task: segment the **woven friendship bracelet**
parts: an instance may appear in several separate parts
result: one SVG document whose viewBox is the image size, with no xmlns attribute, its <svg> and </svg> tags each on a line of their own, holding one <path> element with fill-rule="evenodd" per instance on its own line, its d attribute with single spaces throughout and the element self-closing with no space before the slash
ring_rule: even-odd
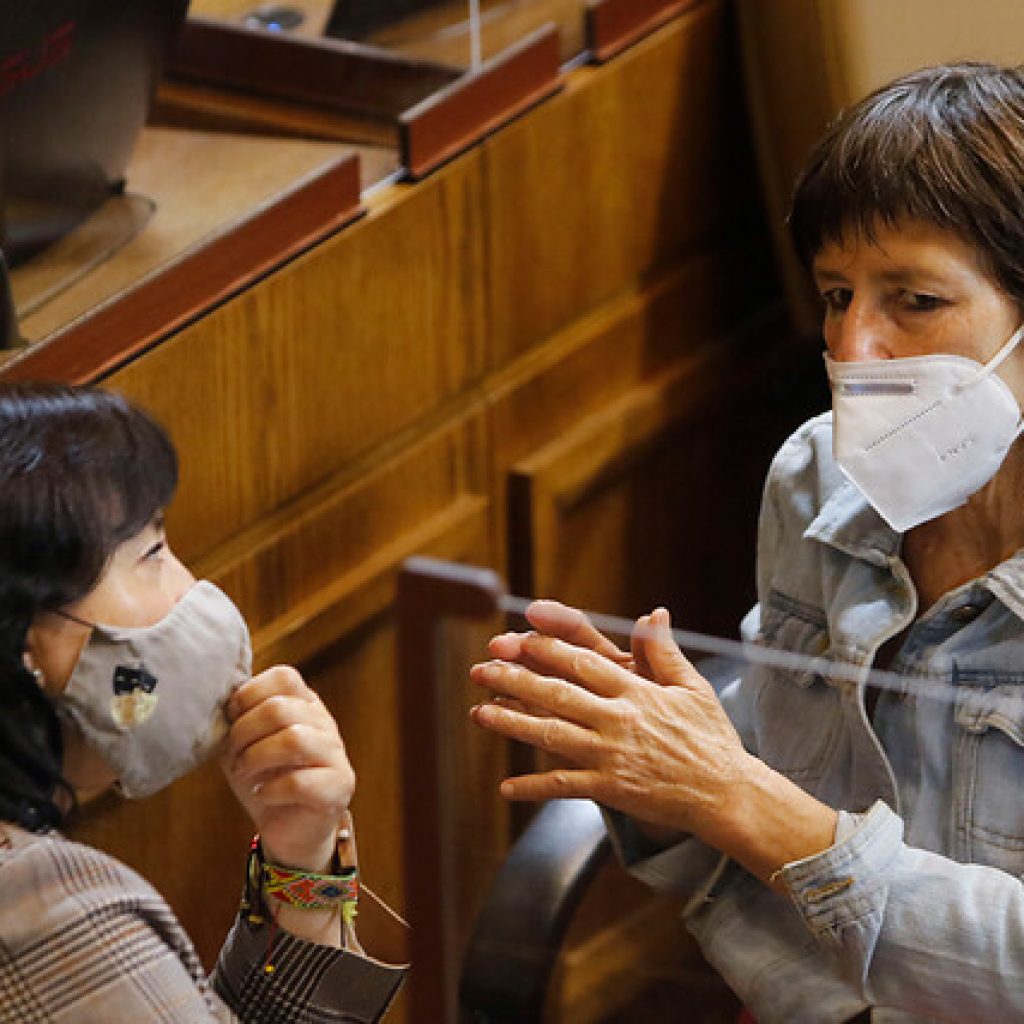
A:
<svg viewBox="0 0 1024 1024">
<path fill-rule="evenodd" d="M 310 910 L 340 910 L 347 921 L 355 915 L 359 886 L 357 869 L 351 868 L 338 875 L 327 875 L 284 868 L 264 862 L 262 866 L 262 890 L 266 896 L 294 907 Z"/>
<path fill-rule="evenodd" d="M 271 899 L 300 909 L 339 911 L 345 924 L 351 925 L 356 915 L 359 889 L 358 870 L 355 866 L 343 866 L 336 857 L 337 874 L 323 874 L 281 867 L 264 861 L 259 835 L 252 839 L 247 876 L 247 886 L 242 908 L 251 922 L 258 923 L 269 910 L 266 901 Z"/>
</svg>

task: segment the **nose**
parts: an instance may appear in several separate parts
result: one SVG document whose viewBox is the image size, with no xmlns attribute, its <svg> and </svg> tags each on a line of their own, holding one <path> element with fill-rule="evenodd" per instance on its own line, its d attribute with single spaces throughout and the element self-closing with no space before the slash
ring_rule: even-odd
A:
<svg viewBox="0 0 1024 1024">
<path fill-rule="evenodd" d="M 882 311 L 871 307 L 855 297 L 843 312 L 826 318 L 824 333 L 829 355 L 836 362 L 851 362 L 868 361 L 893 358 L 893 354 L 890 335 L 892 326 Z"/>
<path fill-rule="evenodd" d="M 195 578 L 189 569 L 172 553 L 168 552 L 167 556 L 168 560 L 164 577 L 164 588 L 168 598 L 176 605 L 195 582 Z"/>
</svg>

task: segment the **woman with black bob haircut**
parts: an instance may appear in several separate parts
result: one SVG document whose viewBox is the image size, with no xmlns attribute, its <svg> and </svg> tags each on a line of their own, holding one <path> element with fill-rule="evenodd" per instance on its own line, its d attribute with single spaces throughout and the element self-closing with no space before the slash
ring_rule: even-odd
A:
<svg viewBox="0 0 1024 1024">
<path fill-rule="evenodd" d="M 795 190 L 790 229 L 822 297 L 826 365 L 833 410 L 806 423 L 782 446 L 770 468 L 759 519 L 757 605 L 743 623 L 744 636 L 760 647 L 805 656 L 790 668 L 754 660 L 718 695 L 677 649 L 664 608 L 638 620 L 629 653 L 621 652 L 577 611 L 541 600 L 527 612 L 536 632 L 497 636 L 472 678 L 502 698 L 472 711 L 477 724 L 561 756 L 570 766 L 502 783 L 509 799 L 588 797 L 603 803 L 618 851 L 634 873 L 654 886 L 688 894 L 687 927 L 760 1024 L 1024 1020 L 1024 452 L 1021 409 L 1024 405 L 1024 78 L 1021 69 L 969 63 L 923 69 L 884 86 L 841 115 L 811 155 Z"/>
<path fill-rule="evenodd" d="M 365 957 L 355 936 L 353 921 L 358 884 L 349 803 L 356 783 L 334 720 L 294 668 L 276 667 L 252 677 L 249 633 L 235 605 L 211 583 L 195 580 L 166 544 L 162 516 L 177 487 L 177 459 L 169 437 L 153 419 L 118 395 L 98 389 L 28 383 L 0 385 L 0 851 L 0 1021 L 20 1024 L 98 1021 L 171 1022 L 376 1020 L 385 1012 L 404 971 Z M 71 843 L 58 830 L 81 796 L 116 785 L 126 797 L 141 798 L 160 789 L 217 752 L 230 785 L 260 833 L 250 857 L 242 909 L 210 980 L 167 904 L 142 878 L 97 850 Z"/>
</svg>

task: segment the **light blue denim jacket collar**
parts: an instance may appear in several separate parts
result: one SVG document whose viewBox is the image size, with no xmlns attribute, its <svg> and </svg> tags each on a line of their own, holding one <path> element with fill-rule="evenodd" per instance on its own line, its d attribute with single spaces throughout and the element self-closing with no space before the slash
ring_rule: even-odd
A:
<svg viewBox="0 0 1024 1024">
<path fill-rule="evenodd" d="M 861 559 L 875 565 L 884 566 L 900 554 L 902 535 L 891 528 L 881 517 L 852 482 L 844 481 L 824 502 L 821 509 L 805 530 L 804 537 L 830 546 L 853 558 Z M 1024 548 L 988 572 L 985 577 L 966 586 L 978 584 L 985 587 L 1015 615 L 1024 621 Z M 956 591 L 947 596 L 949 600 L 955 600 Z"/>
<path fill-rule="evenodd" d="M 901 545 L 902 535 L 893 530 L 881 517 L 852 482 L 844 481 L 826 500 L 818 514 L 810 523 L 804 533 L 804 538 L 822 542 L 838 549 L 851 557 L 862 559 L 876 565 L 886 565 L 892 557 L 898 555 Z"/>
</svg>

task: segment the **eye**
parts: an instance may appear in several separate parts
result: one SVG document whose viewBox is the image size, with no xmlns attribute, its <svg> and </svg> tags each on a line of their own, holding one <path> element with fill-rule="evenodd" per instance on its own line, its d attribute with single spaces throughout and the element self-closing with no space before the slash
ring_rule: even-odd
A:
<svg viewBox="0 0 1024 1024">
<path fill-rule="evenodd" d="M 166 540 L 160 539 L 148 548 L 144 553 L 142 557 L 142 561 L 158 561 L 166 548 Z"/>
<path fill-rule="evenodd" d="M 852 289 L 841 287 L 836 287 L 825 290 L 820 294 L 827 314 L 832 314 L 844 312 L 849 306 L 852 299 Z"/>
<path fill-rule="evenodd" d="M 933 294 L 908 291 L 904 290 L 899 293 L 899 302 L 902 307 L 912 312 L 932 312 L 944 304 L 944 300 Z"/>
</svg>

